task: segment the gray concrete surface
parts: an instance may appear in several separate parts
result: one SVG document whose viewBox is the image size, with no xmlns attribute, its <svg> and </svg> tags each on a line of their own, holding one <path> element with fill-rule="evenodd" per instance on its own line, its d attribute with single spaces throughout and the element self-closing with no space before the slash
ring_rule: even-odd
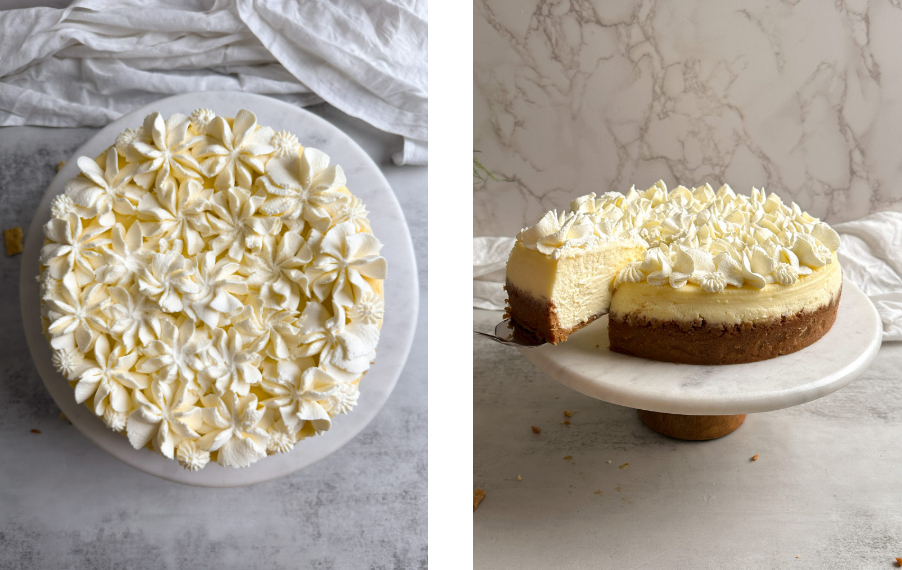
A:
<svg viewBox="0 0 902 570">
<path fill-rule="evenodd" d="M 282 479 L 249 487 L 229 489 L 195 488 L 165 481 L 132 469 L 105 453 L 64 421 L 34 368 L 23 334 L 18 292 L 20 256 L 7 257 L 0 252 L 0 569 L 63 568 L 91 570 L 102 568 L 259 568 L 364 569 L 426 568 L 427 560 L 426 305 L 427 167 L 393 166 L 389 156 L 400 148 L 401 137 L 387 135 L 326 105 L 311 108 L 354 138 L 383 170 L 403 208 L 415 243 L 420 280 L 420 310 L 416 341 L 407 364 L 387 404 L 371 424 L 349 444 L 318 463 Z M 89 129 L 14 128 L 0 128 L 0 229 L 21 226 L 26 232 L 33 214 L 60 161 L 64 160 L 97 130 Z"/>
<path fill-rule="evenodd" d="M 687 442 L 666 438 L 644 427 L 633 410 L 589 398 L 556 383 L 513 350 L 483 339 L 474 339 L 474 487 L 484 488 L 487 496 L 474 514 L 474 560 L 476 569 L 766 569 L 873 569 L 897 567 L 894 558 L 902 555 L 902 365 L 902 343 L 886 343 L 869 369 L 839 392 L 801 406 L 749 416 L 742 428 L 721 439 L 708 442 Z M 488 332 L 500 318 L 500 312 L 474 310 L 474 328 Z M 542 428 L 534 435 L 532 425 Z"/>
</svg>

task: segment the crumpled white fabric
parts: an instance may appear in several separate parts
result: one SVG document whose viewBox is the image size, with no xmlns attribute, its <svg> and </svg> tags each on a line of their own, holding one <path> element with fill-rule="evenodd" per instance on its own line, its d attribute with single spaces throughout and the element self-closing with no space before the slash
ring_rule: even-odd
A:
<svg viewBox="0 0 902 570">
<path fill-rule="evenodd" d="M 883 341 L 902 341 L 902 212 L 879 212 L 858 220 L 834 225 L 842 240 L 838 253 L 843 270 L 843 277 L 855 283 L 872 300 L 880 315 L 884 328 Z"/>
<path fill-rule="evenodd" d="M 65 9 L 35 8 L 0 12 L 0 126 L 25 125 L 52 126 L 103 126 L 134 109 L 170 95 L 198 91 L 239 91 L 267 94 L 302 106 L 324 101 L 387 132 L 405 137 L 404 151 L 392 156 L 397 164 L 427 164 L 427 8 L 424 0 L 273 0 L 266 2 L 243 0 L 77 0 Z"/>
<path fill-rule="evenodd" d="M 902 341 L 902 212 L 880 212 L 855 221 L 838 224 L 832 226 L 840 235 L 842 242 L 838 252 L 844 278 L 856 284 L 871 299 L 879 313 L 883 324 L 883 341 Z M 509 237 L 475 237 L 473 256 L 474 294 L 473 307 L 482 309 L 501 310 L 505 308 L 506 293 L 503 289 L 506 262 L 515 240 Z"/>
<path fill-rule="evenodd" d="M 504 310 L 507 295 L 503 288 L 505 281 L 505 270 L 509 254 L 515 243 L 515 239 L 508 237 L 474 237 L 473 242 L 473 264 L 474 294 L 473 307 L 492 310 Z"/>
</svg>

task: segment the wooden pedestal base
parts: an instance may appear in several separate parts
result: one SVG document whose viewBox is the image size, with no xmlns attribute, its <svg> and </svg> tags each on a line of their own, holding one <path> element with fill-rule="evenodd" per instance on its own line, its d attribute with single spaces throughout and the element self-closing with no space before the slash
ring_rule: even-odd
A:
<svg viewBox="0 0 902 570">
<path fill-rule="evenodd" d="M 677 439 L 698 441 L 715 439 L 730 434 L 742 425 L 747 415 L 726 415 L 712 416 L 671 414 L 641 410 L 637 410 L 640 419 L 646 426 L 659 433 Z"/>
</svg>

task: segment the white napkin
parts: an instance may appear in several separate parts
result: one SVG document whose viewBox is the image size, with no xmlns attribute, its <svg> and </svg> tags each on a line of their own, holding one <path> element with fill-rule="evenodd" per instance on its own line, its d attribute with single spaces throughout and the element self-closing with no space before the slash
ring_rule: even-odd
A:
<svg viewBox="0 0 902 570">
<path fill-rule="evenodd" d="M 475 237 L 473 245 L 474 308 L 497 310 L 504 309 L 507 295 L 503 288 L 505 280 L 505 270 L 508 257 L 515 242 L 515 238 L 503 237 Z"/>
<path fill-rule="evenodd" d="M 880 314 L 884 330 L 883 341 L 902 341 L 902 212 L 880 212 L 856 221 L 832 225 L 840 235 L 842 242 L 838 252 L 843 271 L 843 278 L 855 283 L 872 301 Z M 506 293 L 502 288 L 504 284 L 504 271 L 508 256 L 515 240 L 508 237 L 475 237 L 473 258 L 474 292 L 473 307 L 483 309 L 502 310 L 505 306 Z"/>
<path fill-rule="evenodd" d="M 77 0 L 65 9 L 36 8 L 0 11 L 0 126 L 21 125 L 56 126 L 103 126 L 134 109 L 173 94 L 200 91 L 240 91 L 267 94 L 302 106 L 324 101 L 387 132 L 405 137 L 404 151 L 392 156 L 397 164 L 425 164 L 427 160 L 427 40 L 426 1 L 413 0 L 322 0 L 253 2 L 249 0 L 115 0 Z"/>
<path fill-rule="evenodd" d="M 833 225 L 834 229 L 840 234 L 842 242 L 838 252 L 843 271 L 843 277 L 855 283 L 872 301 L 880 314 L 884 330 L 883 341 L 902 341 L 902 212 L 880 212 L 855 221 Z"/>
</svg>

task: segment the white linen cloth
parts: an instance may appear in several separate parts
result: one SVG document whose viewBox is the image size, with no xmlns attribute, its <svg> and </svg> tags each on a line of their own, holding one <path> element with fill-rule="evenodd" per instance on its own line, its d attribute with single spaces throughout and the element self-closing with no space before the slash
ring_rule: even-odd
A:
<svg viewBox="0 0 902 570">
<path fill-rule="evenodd" d="M 324 101 L 387 132 L 404 136 L 404 150 L 392 157 L 399 164 L 427 164 L 427 10 L 425 0 L 273 0 L 266 2 L 237 0 L 76 0 L 66 9 L 32 8 L 0 12 L 0 126 L 23 125 L 54 126 L 103 126 L 130 111 L 169 95 L 198 91 L 240 91 L 267 94 L 302 106 Z"/>
<path fill-rule="evenodd" d="M 873 302 L 882 320 L 884 341 L 902 341 L 902 212 L 880 212 L 856 221 L 838 224 L 831 226 L 840 234 L 841 242 L 838 254 L 843 271 L 843 278 L 855 283 Z M 474 292 L 473 307 L 494 310 L 504 310 L 506 293 L 503 289 L 507 258 L 516 240 L 509 237 L 475 237 L 474 242 L 473 260 Z"/>
<path fill-rule="evenodd" d="M 516 239 L 508 237 L 474 237 L 473 262 L 474 294 L 473 307 L 492 310 L 504 310 L 507 295 L 503 288 L 505 281 L 505 269 L 508 258 Z"/>
</svg>

